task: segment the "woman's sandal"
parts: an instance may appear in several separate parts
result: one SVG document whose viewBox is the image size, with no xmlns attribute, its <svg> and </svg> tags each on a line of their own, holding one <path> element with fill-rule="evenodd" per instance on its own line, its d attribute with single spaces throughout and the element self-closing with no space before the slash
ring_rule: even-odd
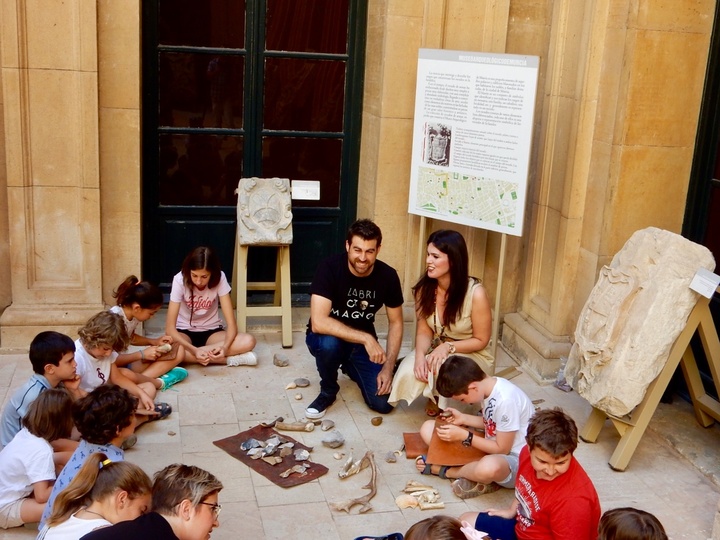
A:
<svg viewBox="0 0 720 540">
<path fill-rule="evenodd" d="M 421 455 L 416 458 L 416 463 L 422 460 L 424 467 L 422 471 L 420 471 L 422 475 L 435 475 L 432 471 L 432 464 L 428 464 L 426 461 L 426 455 Z M 446 475 L 447 471 L 451 466 L 439 466 L 439 471 L 437 474 L 437 476 L 443 479 L 449 479 Z"/>
<path fill-rule="evenodd" d="M 442 411 L 436 402 L 430 398 L 428 398 L 425 410 L 426 415 L 433 418 L 438 416 Z"/>
</svg>

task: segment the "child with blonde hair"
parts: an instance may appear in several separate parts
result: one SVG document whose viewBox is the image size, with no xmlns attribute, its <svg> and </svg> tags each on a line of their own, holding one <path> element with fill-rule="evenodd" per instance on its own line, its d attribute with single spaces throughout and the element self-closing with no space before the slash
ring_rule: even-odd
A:
<svg viewBox="0 0 720 540">
<path fill-rule="evenodd" d="M 148 420 L 163 418 L 171 414 L 171 407 L 166 403 L 155 404 L 153 400 L 158 389 L 152 382 L 146 381 L 136 383 L 127 376 L 133 377 L 128 370 L 121 370 L 115 363 L 120 352 L 126 348 L 130 341 L 122 317 L 115 313 L 103 311 L 90 318 L 78 332 L 79 336 L 75 343 L 76 348 L 75 357 L 77 364 L 76 372 L 80 377 L 80 389 L 89 392 L 106 383 L 112 383 L 126 390 L 139 399 L 139 407 L 137 413 L 142 416 L 136 420 L 138 424 Z"/>
<path fill-rule="evenodd" d="M 4 449 L 0 453 L 0 528 L 5 529 L 39 521 L 51 493 L 56 476 L 51 441 L 69 437 L 72 429 L 72 401 L 68 393 L 63 389 L 48 389 L 41 393 L 31 404 L 22 421 L 23 427 Z"/>
<path fill-rule="evenodd" d="M 138 333 L 138 327 L 156 314 L 163 305 L 163 296 L 161 290 L 155 285 L 146 281 L 141 281 L 132 274 L 124 280 L 113 293 L 118 303 L 109 310 L 123 318 L 130 341 L 130 345 L 135 346 L 135 350 L 126 349 L 118 355 L 116 362 L 118 366 L 126 367 L 151 379 L 158 379 L 161 383 L 160 390 L 165 390 L 187 378 L 188 372 L 183 368 L 177 367 L 184 360 L 185 352 L 183 345 L 176 346 L 176 355 L 171 359 L 162 359 L 166 352 L 161 347 L 173 345 L 173 337 L 166 335 L 156 338 L 150 338 Z"/>
<path fill-rule="evenodd" d="M 152 482 L 146 473 L 137 465 L 124 461 L 111 461 L 105 453 L 97 452 L 89 456 L 73 480 L 58 496 L 55 501 L 45 527 L 38 537 L 38 540 L 70 540 L 79 538 L 93 530 L 120 522 L 134 519 L 148 511 L 151 503 Z"/>
</svg>

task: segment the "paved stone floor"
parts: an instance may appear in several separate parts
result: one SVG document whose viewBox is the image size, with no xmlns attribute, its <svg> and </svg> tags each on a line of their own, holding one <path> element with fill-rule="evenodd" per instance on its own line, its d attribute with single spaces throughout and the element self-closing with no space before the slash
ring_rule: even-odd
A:
<svg viewBox="0 0 720 540">
<path fill-rule="evenodd" d="M 333 511 L 328 504 L 366 494 L 362 487 L 369 479 L 369 469 L 342 481 L 336 476 L 341 464 L 320 441 L 325 432 L 318 430 L 295 437 L 314 449 L 310 460 L 327 465 L 329 473 L 317 480 L 289 489 L 280 488 L 214 446 L 212 441 L 233 435 L 267 419 L 283 416 L 287 419 L 299 419 L 318 390 L 318 376 L 298 325 L 293 335 L 293 348 L 281 349 L 279 332 L 258 333 L 257 351 L 260 361 L 258 367 L 190 367 L 190 378 L 159 396 L 172 405 L 174 413 L 168 418 L 139 428 L 137 445 L 126 453 L 126 458 L 142 466 L 150 474 L 172 462 L 190 463 L 208 469 L 222 480 L 220 527 L 213 534 L 214 539 L 352 539 L 362 534 L 377 535 L 396 531 L 405 532 L 412 523 L 439 512 L 455 516 L 467 511 L 511 504 L 512 491 L 506 490 L 464 501 L 454 497 L 448 481 L 416 474 L 413 462 L 401 456 L 396 464 L 385 463 L 385 454 L 402 446 L 402 432 L 417 431 L 425 417 L 422 403 L 399 407 L 376 428 L 370 421 L 374 414 L 365 407 L 356 385 L 341 375 L 341 397 L 327 413 L 347 440 L 341 451 L 359 457 L 367 450 L 374 450 L 379 468 L 378 489 L 370 513 L 357 514 L 357 507 L 349 514 Z M 715 511 L 720 494 L 720 430 L 717 425 L 705 431 L 696 424 L 690 406 L 677 398 L 672 405 L 661 405 L 626 472 L 614 472 L 606 465 L 619 437 L 608 423 L 595 445 L 580 443 L 576 455 L 595 483 L 604 510 L 619 506 L 637 506 L 658 515 L 672 539 L 710 539 Z M 539 386 L 525 373 L 512 379 L 534 400 L 544 400 L 539 407 L 561 406 L 582 426 L 591 409 L 576 392 L 565 393 L 551 386 Z M 399 510 L 393 501 L 409 479 L 422 480 L 438 488 L 447 507 L 441 511 Z M 30 366 L 25 354 L 4 354 L 0 356 L 0 401 L 4 402 L 8 394 L 30 376 Z M 0 532 L 0 540 L 34 538 L 35 531 L 24 528 Z M 286 384 L 299 376 L 308 377 L 313 384 L 306 389 L 285 390 Z M 271 362 L 275 352 L 285 353 L 291 365 L 280 369 Z M 511 357 L 499 350 L 499 367 L 513 365 Z M 299 391 L 303 400 L 294 399 Z"/>
</svg>

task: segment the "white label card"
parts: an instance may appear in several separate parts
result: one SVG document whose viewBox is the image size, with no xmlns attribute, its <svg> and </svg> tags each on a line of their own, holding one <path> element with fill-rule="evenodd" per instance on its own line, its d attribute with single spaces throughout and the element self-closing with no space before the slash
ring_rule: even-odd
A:
<svg viewBox="0 0 720 540">
<path fill-rule="evenodd" d="M 690 285 L 691 289 L 707 298 L 712 298 L 713 295 L 720 283 L 720 276 L 701 267 L 696 273 Z"/>
</svg>

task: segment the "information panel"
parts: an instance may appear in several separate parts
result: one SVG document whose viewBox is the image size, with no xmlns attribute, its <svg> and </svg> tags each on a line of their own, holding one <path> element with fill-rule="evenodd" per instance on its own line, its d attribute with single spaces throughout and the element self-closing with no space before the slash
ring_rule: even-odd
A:
<svg viewBox="0 0 720 540">
<path fill-rule="evenodd" d="M 429 49 L 419 50 L 409 206 L 410 213 L 518 236 L 522 234 L 539 59 L 534 56 L 527 56 Z"/>
</svg>

